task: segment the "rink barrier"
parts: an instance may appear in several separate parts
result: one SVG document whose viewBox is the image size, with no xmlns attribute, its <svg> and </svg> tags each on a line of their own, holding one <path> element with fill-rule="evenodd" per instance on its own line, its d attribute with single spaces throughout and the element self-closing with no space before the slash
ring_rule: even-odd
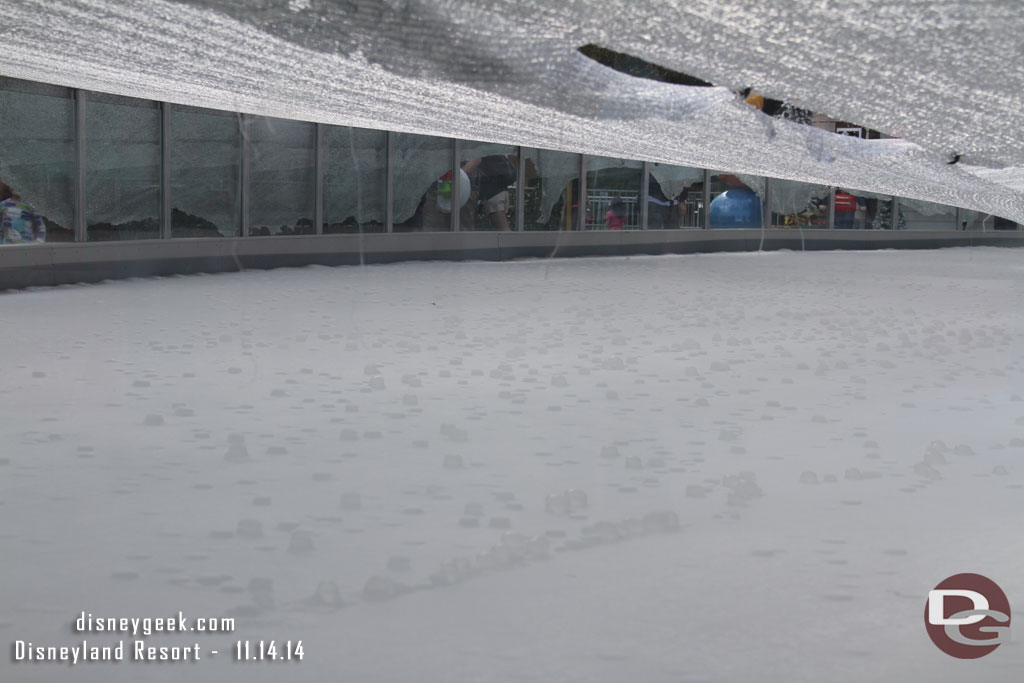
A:
<svg viewBox="0 0 1024 683">
<path fill-rule="evenodd" d="M 903 249 L 927 249 L 981 246 L 1024 247 L 1024 232 L 990 232 L 822 230 L 748 230 L 670 230 L 583 232 L 513 232 L 381 233 L 358 235 L 271 236 L 255 238 L 206 238 L 104 242 L 51 243 L 0 248 L 0 290 L 94 282 L 127 278 L 244 271 L 315 265 L 331 266 L 390 263 L 405 261 L 501 261 L 522 258 L 579 257 L 791 250 L 796 251 Z"/>
</svg>

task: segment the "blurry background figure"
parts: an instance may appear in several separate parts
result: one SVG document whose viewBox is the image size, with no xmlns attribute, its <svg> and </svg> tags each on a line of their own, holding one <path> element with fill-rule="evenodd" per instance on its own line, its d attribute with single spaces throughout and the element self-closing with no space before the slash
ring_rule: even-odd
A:
<svg viewBox="0 0 1024 683">
<path fill-rule="evenodd" d="M 688 192 L 686 186 L 673 198 L 667 198 L 660 184 L 653 176 L 649 176 L 649 190 L 647 199 L 648 205 L 648 229 L 679 229 L 686 212 L 686 203 Z"/>
<path fill-rule="evenodd" d="M 857 204 L 854 216 L 854 227 L 857 229 L 868 229 L 867 220 L 867 206 L 868 202 L 866 198 L 862 197 L 857 197 Z"/>
<path fill-rule="evenodd" d="M 428 190 L 421 205 L 422 230 L 430 232 L 449 230 L 451 222 L 451 213 L 455 203 L 455 210 L 459 211 L 466 205 L 470 198 L 470 184 L 468 176 L 464 171 L 460 171 L 460 178 L 458 186 L 458 197 L 454 196 L 456 186 L 454 173 L 450 169 L 437 179 Z"/>
<path fill-rule="evenodd" d="M 835 194 L 835 229 L 853 229 L 856 209 L 858 204 L 857 197 L 845 192 L 838 188 Z"/>
<path fill-rule="evenodd" d="M 506 155 L 491 155 L 472 159 L 462 164 L 462 170 L 469 175 L 471 186 L 476 194 L 476 202 L 472 204 L 482 213 L 487 215 L 492 227 L 502 231 L 510 231 L 510 227 L 507 212 L 509 206 L 508 188 L 516 183 L 517 175 L 517 157 L 514 153 Z"/>
<path fill-rule="evenodd" d="M 623 230 L 626 222 L 625 213 L 625 205 L 623 201 L 616 199 L 611 204 L 609 209 L 605 215 L 605 219 L 606 229 L 611 230 Z"/>
<path fill-rule="evenodd" d="M 672 201 L 669 224 L 665 227 L 672 229 L 678 229 L 684 224 L 688 209 L 688 188 L 684 186 Z"/>
<path fill-rule="evenodd" d="M 33 205 L 23 201 L 17 191 L 0 181 L 0 244 L 24 244 L 36 242 L 40 243 L 45 242 L 45 234 L 46 230 L 44 221 Z"/>
</svg>

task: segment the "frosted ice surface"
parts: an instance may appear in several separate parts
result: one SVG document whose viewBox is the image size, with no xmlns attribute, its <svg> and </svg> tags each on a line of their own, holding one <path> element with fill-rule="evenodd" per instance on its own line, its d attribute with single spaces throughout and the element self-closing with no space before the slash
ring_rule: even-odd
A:
<svg viewBox="0 0 1024 683">
<path fill-rule="evenodd" d="M 187 637 L 226 654 L 187 670 L 199 681 L 283 681 L 281 664 L 233 664 L 226 657 L 236 639 L 303 639 L 307 659 L 287 669 L 287 680 L 428 681 L 960 681 L 964 675 L 930 644 L 921 623 L 926 592 L 945 576 L 971 570 L 990 576 L 1012 597 L 1024 595 L 1019 521 L 1024 513 L 1024 400 L 1024 304 L 1019 255 L 1014 250 L 958 249 L 931 252 L 773 253 L 299 269 L 143 280 L 12 293 L 1 298 L 0 346 L 19 351 L 0 378 L 0 548 L 0 639 L 71 644 L 70 623 L 80 611 L 112 616 L 235 615 L 236 633 Z M 0 657 L 0 681 L 178 681 L 183 671 L 168 665 L 16 665 Z M 972 681 L 1010 681 L 1024 662 L 1024 649 L 1012 642 L 970 665 Z M 138 377 L 152 377 L 143 394 L 126 398 Z"/>
<path fill-rule="evenodd" d="M 200 0 L 12 0 L 5 5 L 2 74 L 125 95 L 281 117 L 727 170 L 906 197 L 993 213 L 1024 222 L 1020 175 L 1024 166 L 1024 71 L 1016 67 L 1023 50 L 1024 14 L 1013 0 L 915 2 L 863 0 L 836 3 L 813 0 L 587 1 L 554 4 L 543 0 L 379 0 L 371 2 Z M 898 140 L 863 141 L 767 117 L 742 103 L 728 88 L 747 88 L 902 138 Z M 619 74 L 584 57 L 576 48 L 589 43 L 604 45 L 715 82 L 720 88 L 695 88 L 657 83 Z M 396 183 L 398 214 L 417 201 L 432 172 L 413 167 L 409 182 Z M 962 163 L 947 165 L 956 153 Z"/>
</svg>

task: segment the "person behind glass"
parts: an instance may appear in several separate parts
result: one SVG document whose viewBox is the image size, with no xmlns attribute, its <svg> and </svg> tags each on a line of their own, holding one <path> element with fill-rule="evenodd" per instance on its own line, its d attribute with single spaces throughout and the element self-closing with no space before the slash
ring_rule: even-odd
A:
<svg viewBox="0 0 1024 683">
<path fill-rule="evenodd" d="M 625 226 L 625 205 L 623 201 L 616 199 L 611 204 L 609 209 L 605 215 L 605 226 L 607 230 L 623 230 Z"/>
<path fill-rule="evenodd" d="M 477 194 L 476 199 L 481 211 L 487 215 L 493 228 L 503 231 L 511 231 L 507 215 L 508 201 L 508 187 L 516 183 L 517 175 L 517 154 L 507 155 L 491 155 L 472 159 L 462 164 L 462 169 L 471 179 L 471 183 Z"/>
<path fill-rule="evenodd" d="M 688 210 L 688 189 L 684 186 L 676 196 L 672 199 L 672 208 L 671 221 L 669 227 L 673 229 L 678 229 L 685 223 Z"/>
<path fill-rule="evenodd" d="M 648 205 L 648 228 L 653 229 L 666 229 L 672 227 L 675 210 L 674 201 L 667 197 L 659 182 L 651 175 L 649 175 L 649 190 L 647 199 Z"/>
<path fill-rule="evenodd" d="M 835 194 L 835 229 L 853 229 L 855 214 L 857 207 L 857 197 L 847 193 L 838 188 Z"/>
<path fill-rule="evenodd" d="M 32 204 L 22 201 L 17 191 L 0 182 L 0 234 L 0 244 L 7 245 L 17 244 L 40 243 L 45 242 L 45 224 L 41 216 Z"/>
<path fill-rule="evenodd" d="M 671 198 L 667 197 L 661 186 L 651 174 L 649 178 L 648 211 L 648 229 L 679 229 L 685 222 L 688 206 L 687 208 L 688 189 L 684 185 L 678 194 Z"/>
</svg>

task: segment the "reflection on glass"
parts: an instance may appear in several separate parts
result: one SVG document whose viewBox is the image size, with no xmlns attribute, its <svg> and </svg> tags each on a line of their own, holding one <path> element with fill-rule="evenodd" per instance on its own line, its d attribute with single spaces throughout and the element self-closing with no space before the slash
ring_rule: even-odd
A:
<svg viewBox="0 0 1024 683">
<path fill-rule="evenodd" d="M 965 231 L 980 231 L 984 229 L 982 222 L 989 214 L 969 209 L 961 208 L 959 214 L 959 229 Z M 1016 229 L 1012 227 L 1008 229 Z"/>
<path fill-rule="evenodd" d="M 158 238 L 160 234 L 160 112 L 155 102 L 89 93 L 86 109 L 86 219 L 89 240 L 121 240 Z"/>
<path fill-rule="evenodd" d="M 764 196 L 765 178 L 761 177 L 712 171 L 711 176 L 711 202 L 709 208 L 710 229 L 741 228 L 758 228 L 762 227 L 763 215 L 761 197 Z"/>
<path fill-rule="evenodd" d="M 640 228 L 640 196 L 643 162 L 588 155 L 586 164 L 587 172 L 586 188 L 587 192 L 586 215 L 585 227 L 589 230 L 631 230 Z"/>
<path fill-rule="evenodd" d="M 394 185 L 394 230 L 398 232 L 419 231 L 449 231 L 451 226 L 451 215 L 455 185 L 452 172 L 452 139 L 410 134 L 395 134 Z M 459 195 L 454 202 L 459 209 L 469 202 L 470 186 L 468 175 L 463 174 Z"/>
<path fill-rule="evenodd" d="M 655 163 L 649 164 L 650 176 L 648 182 L 648 229 L 656 230 L 661 229 L 702 228 L 704 219 L 703 193 L 704 181 L 703 169 Z"/>
<path fill-rule="evenodd" d="M 526 175 L 524 194 L 524 230 L 535 231 L 575 230 L 578 208 L 580 155 L 566 152 L 524 148 L 523 153 Z"/>
<path fill-rule="evenodd" d="M 468 141 L 461 144 L 461 166 L 468 176 L 471 188 L 469 201 L 464 205 L 460 213 L 460 231 L 487 230 L 509 231 L 515 224 L 515 205 L 518 164 L 517 148 L 513 146 Z"/>
<path fill-rule="evenodd" d="M 873 217 L 871 221 L 871 229 L 882 230 L 905 230 L 906 226 L 905 217 L 901 207 L 897 208 L 895 217 L 893 207 L 896 202 L 890 198 L 889 200 L 879 199 L 876 204 L 876 209 Z"/>
<path fill-rule="evenodd" d="M 771 219 L 770 228 L 813 228 L 824 229 L 828 227 L 828 207 L 830 188 L 826 186 L 772 178 L 768 195 L 768 202 Z M 839 201 L 837 193 L 837 220 Z M 851 206 L 856 207 L 855 197 Z M 848 217 L 853 218 L 852 210 Z"/>
<path fill-rule="evenodd" d="M 250 234 L 259 236 L 280 235 L 314 234 L 315 188 L 315 126 L 311 123 L 266 117 L 253 117 L 250 126 L 251 145 L 250 150 L 251 166 L 249 214 Z"/>
<path fill-rule="evenodd" d="M 17 201 L 29 204 L 34 210 L 33 214 L 42 218 L 46 242 L 73 240 L 75 151 L 74 146 L 74 106 L 67 89 L 23 82 L 5 78 L 0 78 L 0 175 L 0 202 L 15 192 L 21 198 Z M 4 241 L 11 243 L 18 238 L 8 237 Z"/>
<path fill-rule="evenodd" d="M 847 193 L 855 197 L 858 207 L 854 216 L 853 227 L 856 229 L 893 230 L 893 196 L 845 188 L 837 188 L 837 196 L 841 193 Z M 902 205 L 898 213 L 898 229 L 907 229 Z"/>
<path fill-rule="evenodd" d="M 171 112 L 171 225 L 173 237 L 211 237 L 236 236 L 240 234 L 241 216 L 240 170 L 241 162 L 241 140 L 238 115 L 174 106 Z"/>
<path fill-rule="evenodd" d="M 385 231 L 386 133 L 382 131 L 325 125 L 323 135 L 324 155 L 324 234 L 379 232 Z"/>
<path fill-rule="evenodd" d="M 958 229 L 957 222 L 957 211 L 956 207 L 926 201 L 904 198 L 900 198 L 900 208 L 905 220 L 905 230 L 929 230 L 954 231 Z"/>
</svg>

